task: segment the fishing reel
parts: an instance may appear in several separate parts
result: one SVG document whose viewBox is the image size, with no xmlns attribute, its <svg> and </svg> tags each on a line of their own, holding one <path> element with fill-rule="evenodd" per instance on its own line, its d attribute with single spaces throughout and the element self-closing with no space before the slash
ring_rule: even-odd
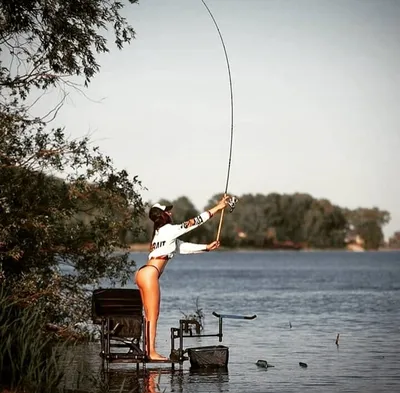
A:
<svg viewBox="0 0 400 393">
<path fill-rule="evenodd" d="M 237 198 L 233 196 L 229 198 L 228 202 L 227 202 L 230 208 L 229 212 L 232 213 L 236 206 L 237 201 L 238 203 L 238 198 Z"/>
</svg>

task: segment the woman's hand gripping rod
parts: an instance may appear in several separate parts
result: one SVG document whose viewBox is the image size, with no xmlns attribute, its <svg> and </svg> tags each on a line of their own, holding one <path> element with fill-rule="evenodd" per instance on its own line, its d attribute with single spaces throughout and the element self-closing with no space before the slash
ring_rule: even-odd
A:
<svg viewBox="0 0 400 393">
<path fill-rule="evenodd" d="M 238 203 L 238 198 L 231 196 L 228 201 L 229 209 L 230 207 L 229 212 L 232 213 L 236 206 L 237 201 Z M 217 234 L 216 241 L 219 241 L 220 237 L 220 236 L 224 214 L 225 209 L 221 211 L 221 215 Z M 224 194 L 224 198 L 226 195 L 227 194 Z"/>
</svg>

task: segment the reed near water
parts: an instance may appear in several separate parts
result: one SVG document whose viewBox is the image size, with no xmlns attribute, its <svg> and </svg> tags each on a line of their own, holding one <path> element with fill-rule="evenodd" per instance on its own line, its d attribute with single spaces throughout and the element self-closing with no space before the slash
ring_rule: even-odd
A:
<svg viewBox="0 0 400 393">
<path fill-rule="evenodd" d="M 0 390 L 25 391 L 31 393 L 41 393 L 54 392 L 59 384 L 63 374 L 61 363 L 66 343 L 60 344 L 54 335 L 45 330 L 45 316 L 42 309 L 38 303 L 34 305 L 11 298 L 5 288 L 0 288 Z"/>
</svg>

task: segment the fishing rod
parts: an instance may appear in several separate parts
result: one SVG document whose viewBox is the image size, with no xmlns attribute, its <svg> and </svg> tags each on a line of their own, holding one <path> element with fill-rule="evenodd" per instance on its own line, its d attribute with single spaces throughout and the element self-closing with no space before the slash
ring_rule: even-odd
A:
<svg viewBox="0 0 400 393">
<path fill-rule="evenodd" d="M 230 96 L 231 120 L 230 135 L 230 142 L 228 162 L 226 181 L 224 193 L 224 197 L 227 195 L 230 176 L 230 172 L 231 166 L 233 145 L 234 127 L 234 109 L 233 88 L 231 72 L 230 64 L 224 40 L 222 34 L 216 21 L 211 11 L 207 5 L 204 0 L 201 0 L 204 6 L 208 12 L 216 28 L 220 38 L 223 47 L 228 73 L 229 78 Z M 222 225 L 224 214 L 224 210 L 222 210 L 221 214 L 217 233 L 216 240 L 219 241 Z M 235 197 L 231 197 L 228 203 L 230 207 L 230 212 L 232 212 L 235 207 L 237 200 Z"/>
</svg>

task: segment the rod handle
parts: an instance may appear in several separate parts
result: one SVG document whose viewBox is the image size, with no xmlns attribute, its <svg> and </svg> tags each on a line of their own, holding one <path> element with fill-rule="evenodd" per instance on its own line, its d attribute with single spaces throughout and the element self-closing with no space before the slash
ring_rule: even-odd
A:
<svg viewBox="0 0 400 393">
<path fill-rule="evenodd" d="M 222 226 L 223 218 L 225 209 L 221 211 L 221 213 L 218 229 L 217 234 L 216 241 L 219 241 L 220 239 L 221 230 Z"/>
</svg>

